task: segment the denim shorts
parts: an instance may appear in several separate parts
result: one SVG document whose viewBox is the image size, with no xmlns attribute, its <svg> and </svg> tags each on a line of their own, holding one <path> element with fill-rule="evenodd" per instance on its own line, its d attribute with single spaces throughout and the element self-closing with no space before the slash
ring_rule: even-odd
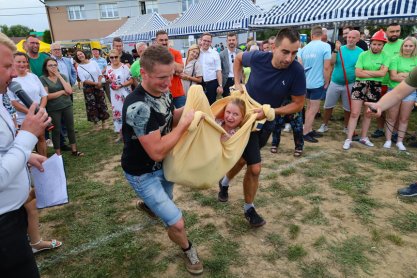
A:
<svg viewBox="0 0 417 278">
<path fill-rule="evenodd" d="M 325 91 L 323 86 L 320 86 L 322 87 L 311 89 L 307 89 L 307 91 L 306 98 L 310 100 L 321 100 L 325 98 Z"/>
<path fill-rule="evenodd" d="M 163 221 L 166 226 L 171 226 L 178 222 L 182 218 L 182 214 L 179 208 L 173 203 L 173 183 L 166 180 L 162 169 L 157 171 L 137 176 L 131 175 L 125 172 L 125 177 L 135 191 L 138 197 L 142 199 L 147 206 Z"/>
<path fill-rule="evenodd" d="M 416 102 L 417 100 L 417 91 L 415 91 L 413 92 L 409 95 L 402 99 L 402 102 Z M 389 93 L 394 89 L 390 88 L 389 88 L 387 92 L 388 93 Z"/>
</svg>

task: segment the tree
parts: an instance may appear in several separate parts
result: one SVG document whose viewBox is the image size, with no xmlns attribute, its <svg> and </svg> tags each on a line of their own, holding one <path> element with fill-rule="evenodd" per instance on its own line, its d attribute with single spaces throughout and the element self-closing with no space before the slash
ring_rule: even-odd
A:
<svg viewBox="0 0 417 278">
<path fill-rule="evenodd" d="M 52 43 L 52 40 L 50 30 L 45 30 L 44 33 L 43 37 L 43 41 L 50 44 Z"/>
<path fill-rule="evenodd" d="M 28 27 L 21 25 L 13 25 L 9 27 L 6 25 L 1 25 L 0 28 L 1 32 L 10 37 L 25 37 L 29 35 L 30 33 L 30 32 L 34 31 L 34 30 Z"/>
</svg>

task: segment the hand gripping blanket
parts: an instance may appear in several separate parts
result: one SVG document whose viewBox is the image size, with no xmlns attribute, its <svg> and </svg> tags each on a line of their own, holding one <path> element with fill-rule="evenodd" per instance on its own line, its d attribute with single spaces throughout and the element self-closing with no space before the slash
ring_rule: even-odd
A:
<svg viewBox="0 0 417 278">
<path fill-rule="evenodd" d="M 203 88 L 199 85 L 193 85 L 189 89 L 183 115 L 192 109 L 195 110 L 194 120 L 165 159 L 163 163 L 164 173 L 167 180 L 174 182 L 178 184 L 195 188 L 207 188 L 217 184 L 220 178 L 224 176 L 236 163 L 240 159 L 248 141 L 251 131 L 256 129 L 265 120 L 258 122 L 256 120 L 257 114 L 253 110 L 262 108 L 266 116 L 267 121 L 274 120 L 275 116 L 274 110 L 268 105 L 261 105 L 255 101 L 246 92 L 232 91 L 230 97 L 223 98 L 217 101 L 210 107 L 208 100 L 204 93 Z M 226 106 L 230 101 L 232 97 L 238 97 L 244 99 L 246 106 L 246 113 L 242 125 L 239 130 L 223 143 L 220 139 L 222 134 L 226 134 L 226 132 L 220 125 L 215 122 L 215 118 L 222 118 L 223 113 Z"/>
</svg>

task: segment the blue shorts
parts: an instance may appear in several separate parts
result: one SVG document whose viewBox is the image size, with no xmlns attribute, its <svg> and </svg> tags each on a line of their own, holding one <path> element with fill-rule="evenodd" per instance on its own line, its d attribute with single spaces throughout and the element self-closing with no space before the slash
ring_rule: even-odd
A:
<svg viewBox="0 0 417 278">
<path fill-rule="evenodd" d="M 125 172 L 125 177 L 135 191 L 138 197 L 142 199 L 147 206 L 163 221 L 166 226 L 171 226 L 178 222 L 182 218 L 182 214 L 172 200 L 173 198 L 173 183 L 166 180 L 162 169 L 157 171 L 137 176 L 131 175 Z"/>
<path fill-rule="evenodd" d="M 323 86 L 320 86 L 322 87 L 311 89 L 307 89 L 307 91 L 306 98 L 310 100 L 321 100 L 325 98 L 325 91 Z"/>
<path fill-rule="evenodd" d="M 416 102 L 417 100 L 417 92 L 415 91 L 413 92 L 409 95 L 402 99 L 402 102 Z M 388 93 L 392 91 L 394 89 L 390 88 L 389 88 L 387 92 Z"/>
</svg>

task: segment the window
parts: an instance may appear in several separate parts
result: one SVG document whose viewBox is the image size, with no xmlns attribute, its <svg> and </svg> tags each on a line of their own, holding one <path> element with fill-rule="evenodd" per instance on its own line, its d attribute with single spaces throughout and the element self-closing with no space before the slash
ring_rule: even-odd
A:
<svg viewBox="0 0 417 278">
<path fill-rule="evenodd" d="M 85 14 L 84 5 L 78 5 L 76 6 L 68 6 L 67 8 L 68 16 L 69 20 L 84 20 L 85 18 Z"/>
<path fill-rule="evenodd" d="M 182 0 L 182 12 L 184 12 L 188 10 L 191 5 L 196 4 L 200 1 L 198 0 Z"/>
<path fill-rule="evenodd" d="M 99 5 L 100 9 L 100 17 L 103 19 L 119 18 L 119 13 L 118 11 L 117 4 L 112 4 L 108 3 L 106 4 L 101 4 Z"/>
<path fill-rule="evenodd" d="M 140 13 L 143 14 L 141 15 L 146 14 L 146 5 L 144 1 L 140 1 Z"/>
<path fill-rule="evenodd" d="M 157 1 L 139 1 L 140 11 L 141 14 L 146 14 L 157 13 L 158 11 L 158 6 Z"/>
<path fill-rule="evenodd" d="M 158 11 L 158 6 L 157 1 L 146 1 L 146 10 L 148 14 L 157 13 Z"/>
</svg>

